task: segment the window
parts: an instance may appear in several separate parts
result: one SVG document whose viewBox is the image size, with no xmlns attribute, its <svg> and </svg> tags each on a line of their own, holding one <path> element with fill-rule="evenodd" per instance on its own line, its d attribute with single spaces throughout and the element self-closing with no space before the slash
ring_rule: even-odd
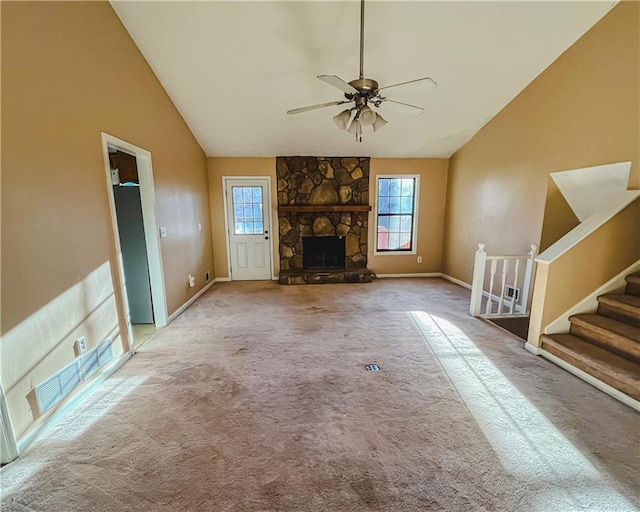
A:
<svg viewBox="0 0 640 512">
<path fill-rule="evenodd" d="M 264 230 L 264 222 L 262 206 L 262 187 L 258 186 L 253 186 L 237 187 L 232 187 L 233 201 L 234 225 L 234 234 L 238 235 L 247 234 L 263 234 Z"/>
<path fill-rule="evenodd" d="M 419 186 L 419 178 L 416 174 L 411 176 L 377 176 L 376 231 L 376 253 L 402 252 L 415 253 L 416 216 L 417 208 L 417 194 Z"/>
</svg>

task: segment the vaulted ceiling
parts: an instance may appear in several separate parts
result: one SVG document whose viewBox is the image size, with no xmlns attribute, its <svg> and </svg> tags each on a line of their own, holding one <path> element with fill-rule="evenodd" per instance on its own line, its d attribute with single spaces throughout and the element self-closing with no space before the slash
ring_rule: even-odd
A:
<svg viewBox="0 0 640 512">
<path fill-rule="evenodd" d="M 358 78 L 360 2 L 352 1 L 217 1 L 201 2 L 179 1 L 111 1 L 113 7 L 208 156 L 353 155 L 384 157 L 449 157 L 545 69 L 613 7 L 615 1 L 501 2 L 469 1 L 367 1 L 365 11 L 365 76 L 376 79 L 382 86 L 428 76 L 436 81 L 439 89 L 426 93 L 388 96 L 426 108 L 424 115 L 415 118 L 379 108 L 389 124 L 374 134 L 366 129 L 362 143 L 356 143 L 353 136 L 337 128 L 331 118 L 345 107 L 335 106 L 295 115 L 285 114 L 291 108 L 344 99 L 342 92 L 315 78 L 322 74 L 337 75 L 348 81 Z"/>
</svg>

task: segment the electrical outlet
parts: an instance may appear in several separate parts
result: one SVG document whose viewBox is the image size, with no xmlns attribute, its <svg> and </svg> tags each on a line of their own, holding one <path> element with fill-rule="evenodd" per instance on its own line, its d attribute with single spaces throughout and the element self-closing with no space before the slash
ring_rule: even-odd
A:
<svg viewBox="0 0 640 512">
<path fill-rule="evenodd" d="M 418 264 L 422 263 L 422 257 L 420 256 L 417 257 L 417 262 Z"/>
<path fill-rule="evenodd" d="M 76 357 L 87 351 L 87 344 L 86 339 L 83 335 L 75 340 L 74 349 L 74 350 Z"/>
<path fill-rule="evenodd" d="M 168 235 L 167 228 L 168 227 L 162 226 L 159 228 L 160 234 L 160 238 L 167 238 Z"/>
<path fill-rule="evenodd" d="M 198 231 L 202 231 L 202 224 L 199 222 L 197 223 Z"/>
<path fill-rule="evenodd" d="M 204 276 L 205 282 L 209 282 L 210 280 L 210 271 L 206 271 L 208 272 L 205 272 Z"/>
<path fill-rule="evenodd" d="M 195 277 L 191 275 L 189 275 L 188 278 L 189 287 L 194 287 L 196 283 Z"/>
</svg>

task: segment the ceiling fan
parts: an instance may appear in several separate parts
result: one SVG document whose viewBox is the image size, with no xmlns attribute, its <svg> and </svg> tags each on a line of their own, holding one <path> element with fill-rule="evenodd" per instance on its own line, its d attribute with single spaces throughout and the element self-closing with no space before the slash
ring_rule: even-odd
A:
<svg viewBox="0 0 640 512">
<path fill-rule="evenodd" d="M 362 133 L 363 127 L 372 126 L 374 132 L 386 125 L 387 121 L 378 113 L 373 110 L 371 106 L 378 108 L 384 103 L 388 109 L 411 115 L 418 116 L 424 112 L 424 108 L 394 100 L 387 97 L 389 90 L 393 89 L 392 93 L 399 91 L 410 91 L 423 92 L 436 89 L 438 84 L 429 77 L 420 78 L 383 87 L 379 87 L 377 80 L 364 77 L 364 0 L 361 0 L 360 19 L 360 61 L 359 78 L 348 82 L 335 75 L 319 75 L 318 78 L 326 83 L 335 87 L 343 92 L 346 99 L 318 104 L 290 110 L 286 114 L 296 114 L 327 107 L 345 104 L 353 102 L 354 105 L 333 117 L 334 121 L 339 128 L 347 131 L 356 137 L 356 141 L 362 142 Z"/>
</svg>

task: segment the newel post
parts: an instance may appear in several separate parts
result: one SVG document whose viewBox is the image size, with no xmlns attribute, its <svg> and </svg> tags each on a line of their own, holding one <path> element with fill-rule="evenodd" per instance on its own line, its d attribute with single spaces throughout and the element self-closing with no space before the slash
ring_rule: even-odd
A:
<svg viewBox="0 0 640 512">
<path fill-rule="evenodd" d="M 475 254 L 474 269 L 472 285 L 470 309 L 470 314 L 475 317 L 480 316 L 483 293 L 484 280 L 487 254 L 484 250 L 486 244 L 478 243 L 478 249 Z"/>
<path fill-rule="evenodd" d="M 523 287 L 522 304 L 525 314 L 529 314 L 531 305 L 532 294 L 534 273 L 535 263 L 535 259 L 538 253 L 538 245 L 534 244 L 531 244 L 531 249 L 528 254 L 524 279 Z"/>
</svg>

